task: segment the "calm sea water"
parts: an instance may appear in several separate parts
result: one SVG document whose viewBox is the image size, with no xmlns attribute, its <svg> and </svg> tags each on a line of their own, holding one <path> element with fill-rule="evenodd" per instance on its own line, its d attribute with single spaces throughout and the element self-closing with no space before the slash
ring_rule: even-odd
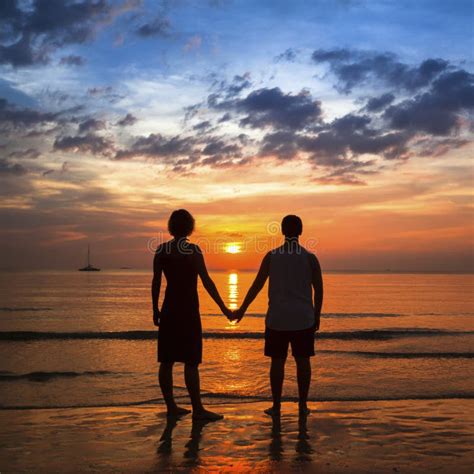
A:
<svg viewBox="0 0 474 474">
<path fill-rule="evenodd" d="M 123 271 L 93 273 L 67 272 L 0 273 L 0 407 L 109 406 L 157 402 L 162 398 L 157 384 L 156 332 L 151 320 L 150 299 L 150 272 Z M 325 274 L 325 298 L 321 328 L 316 341 L 317 355 L 312 360 L 314 377 L 310 393 L 311 400 L 354 400 L 474 397 L 474 296 L 472 275 L 408 274 L 329 274 Z M 267 302 L 266 287 L 238 326 L 232 326 L 200 287 L 201 312 L 204 332 L 204 362 L 201 368 L 202 388 L 207 403 L 221 403 L 231 399 L 250 400 L 269 398 L 268 371 L 269 360 L 263 357 L 264 314 Z M 213 277 L 224 299 L 230 307 L 238 306 L 254 277 L 254 272 L 213 272 Z M 294 363 L 289 357 L 284 393 L 290 399 L 297 396 Z M 175 379 L 175 394 L 185 399 L 182 367 L 178 364 Z"/>
</svg>

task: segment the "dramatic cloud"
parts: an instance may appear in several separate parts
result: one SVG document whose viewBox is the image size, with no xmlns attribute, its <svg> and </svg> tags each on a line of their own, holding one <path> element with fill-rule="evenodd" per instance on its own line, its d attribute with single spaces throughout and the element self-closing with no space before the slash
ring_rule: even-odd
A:
<svg viewBox="0 0 474 474">
<path fill-rule="evenodd" d="M 79 133 L 84 133 L 92 131 L 96 131 L 107 128 L 106 127 L 106 123 L 104 121 L 91 118 L 86 120 L 79 124 Z"/>
<path fill-rule="evenodd" d="M 296 59 L 299 53 L 298 51 L 292 48 L 288 48 L 288 49 L 274 58 L 275 62 L 294 62 Z"/>
<path fill-rule="evenodd" d="M 25 159 L 37 159 L 41 154 L 39 151 L 33 148 L 27 148 L 29 149 L 13 151 L 8 154 L 8 158 L 13 158 L 18 159 L 16 158 Z"/>
<path fill-rule="evenodd" d="M 460 126 L 459 112 L 472 111 L 474 107 L 474 75 L 462 70 L 446 72 L 433 82 L 432 87 L 426 92 L 387 108 L 383 117 L 388 121 L 391 127 L 401 130 L 419 131 L 435 135 L 446 135 L 456 132 Z"/>
<path fill-rule="evenodd" d="M 60 64 L 63 65 L 81 66 L 86 63 L 86 61 L 82 56 L 72 55 L 61 57 Z"/>
<path fill-rule="evenodd" d="M 220 81 L 217 85 L 218 90 L 228 99 L 238 96 L 243 90 L 251 87 L 252 85 L 249 72 L 242 75 L 235 75 L 232 81 L 229 84 L 225 81 Z"/>
<path fill-rule="evenodd" d="M 345 93 L 350 93 L 353 88 L 371 81 L 384 84 L 397 89 L 404 89 L 410 92 L 414 92 L 426 86 L 441 73 L 449 68 L 449 63 L 442 59 L 427 59 L 417 66 L 411 66 L 399 61 L 396 55 L 388 52 L 381 53 L 361 51 L 355 51 L 346 49 L 324 50 L 320 49 L 313 52 L 312 59 L 316 64 L 328 63 L 331 70 L 338 79 L 337 89 Z"/>
<path fill-rule="evenodd" d="M 170 161 L 174 158 L 188 154 L 192 152 L 194 141 L 192 138 L 176 136 L 168 138 L 160 134 L 151 134 L 146 137 L 139 137 L 128 150 L 120 150 L 115 154 L 115 159 L 127 159 L 139 156 L 160 159 L 164 159 L 165 162 Z"/>
<path fill-rule="evenodd" d="M 365 107 L 368 112 L 379 112 L 386 108 L 385 107 L 389 105 L 395 100 L 395 96 L 390 93 L 386 93 L 378 97 L 374 97 L 369 99 Z"/>
<path fill-rule="evenodd" d="M 131 126 L 135 124 L 136 123 L 138 119 L 132 114 L 131 113 L 127 113 L 124 117 L 117 122 L 116 125 L 123 127 L 127 126 Z"/>
<path fill-rule="evenodd" d="M 351 181 L 360 181 L 354 177 L 358 173 L 368 173 L 370 170 L 362 170 L 373 164 L 373 160 L 365 161 L 359 161 L 360 155 L 379 155 L 386 159 L 406 159 L 410 155 L 406 145 L 411 138 L 410 133 L 396 132 L 388 132 L 370 127 L 371 119 L 367 115 L 362 116 L 351 114 L 347 115 L 323 125 L 317 133 L 295 133 L 291 131 L 280 131 L 275 133 L 267 134 L 262 141 L 259 155 L 264 156 L 275 156 L 283 160 L 293 159 L 303 153 L 316 166 L 332 170 L 332 178 L 338 177 L 339 182 L 344 174 L 349 174 Z"/>
<path fill-rule="evenodd" d="M 280 88 L 276 87 L 271 89 L 264 88 L 253 91 L 246 97 L 242 99 L 219 101 L 219 96 L 214 94 L 208 97 L 208 102 L 209 106 L 218 110 L 225 110 L 238 112 L 247 115 L 240 120 L 240 125 L 255 128 L 263 128 L 271 126 L 277 129 L 291 129 L 295 130 L 316 124 L 321 118 L 322 111 L 320 102 L 314 100 L 308 92 L 303 90 L 299 94 L 283 93 Z"/>
<path fill-rule="evenodd" d="M 198 123 L 192 127 L 194 131 L 202 132 L 207 131 L 212 128 L 212 124 L 211 122 L 206 120 Z"/>
<path fill-rule="evenodd" d="M 0 3 L 0 63 L 9 64 L 16 67 L 48 62 L 53 51 L 65 45 L 84 43 L 94 38 L 96 33 L 100 27 L 109 23 L 118 15 L 138 6 L 139 2 L 135 0 L 129 0 L 119 3 L 110 3 L 106 0 L 84 0 L 80 1 L 64 0 L 35 0 L 31 2 L 23 2 L 19 0 L 5 0 Z"/>
<path fill-rule="evenodd" d="M 14 164 L 9 161 L 5 159 L 0 158 L 0 176 L 21 176 L 27 173 L 27 170 L 20 164 Z"/>
<path fill-rule="evenodd" d="M 28 108 L 20 108 L 8 102 L 4 99 L 0 98 L 0 130 L 20 129 L 24 129 L 47 123 L 55 122 L 60 114 L 57 113 L 43 112 Z"/>
<path fill-rule="evenodd" d="M 229 144 L 222 140 L 218 139 L 214 139 L 208 143 L 202 151 L 202 155 L 228 155 L 235 156 L 240 155 L 241 147 L 235 144 Z"/>
<path fill-rule="evenodd" d="M 149 22 L 142 25 L 136 29 L 136 34 L 143 37 L 164 36 L 168 36 L 169 34 L 171 25 L 167 18 L 158 17 L 153 20 Z"/>
<path fill-rule="evenodd" d="M 103 137 L 90 134 L 85 136 L 66 136 L 61 138 L 57 138 L 54 143 L 54 150 L 61 151 L 89 153 L 93 155 L 99 154 L 108 156 L 113 152 L 114 148 L 111 141 Z"/>
</svg>

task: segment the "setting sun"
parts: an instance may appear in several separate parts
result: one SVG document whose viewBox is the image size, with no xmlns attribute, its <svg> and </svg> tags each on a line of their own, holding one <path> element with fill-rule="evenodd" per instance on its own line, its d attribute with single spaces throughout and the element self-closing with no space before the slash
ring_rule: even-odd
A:
<svg viewBox="0 0 474 474">
<path fill-rule="evenodd" d="M 226 253 L 235 254 L 240 253 L 241 251 L 241 246 L 239 243 L 231 242 L 233 243 L 229 243 L 225 244 L 224 249 Z"/>
</svg>

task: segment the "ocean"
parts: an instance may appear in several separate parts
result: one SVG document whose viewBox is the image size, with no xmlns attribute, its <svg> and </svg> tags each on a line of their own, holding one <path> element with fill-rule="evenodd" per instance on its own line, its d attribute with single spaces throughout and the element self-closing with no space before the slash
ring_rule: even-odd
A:
<svg viewBox="0 0 474 474">
<path fill-rule="evenodd" d="M 30 408 L 128 406 L 162 402 L 157 381 L 156 330 L 152 323 L 150 292 L 151 273 L 146 271 L 119 270 L 94 273 L 62 272 L 0 273 L 0 408 Z M 324 273 L 325 296 L 320 330 L 316 337 L 316 356 L 312 358 L 313 378 L 309 399 L 313 401 L 350 401 L 469 398 L 474 397 L 474 307 L 474 275 L 446 274 L 402 274 Z M 265 287 L 238 326 L 230 324 L 201 286 L 199 292 L 204 338 L 203 363 L 201 367 L 201 383 L 204 401 L 208 404 L 226 403 L 230 400 L 244 402 L 270 399 L 268 375 L 269 360 L 263 356 L 263 335 L 267 296 Z M 232 309 L 238 306 L 254 278 L 255 272 L 210 272 L 224 300 Z M 294 362 L 289 356 L 284 389 L 284 399 L 294 400 L 297 394 Z M 175 396 L 184 405 L 188 402 L 184 385 L 182 364 L 176 364 Z"/>
</svg>

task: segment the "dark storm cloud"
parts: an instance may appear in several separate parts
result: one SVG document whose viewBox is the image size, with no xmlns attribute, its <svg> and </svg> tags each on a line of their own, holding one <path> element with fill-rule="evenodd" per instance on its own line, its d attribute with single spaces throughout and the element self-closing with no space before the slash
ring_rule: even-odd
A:
<svg viewBox="0 0 474 474">
<path fill-rule="evenodd" d="M 378 112 L 382 111 L 385 107 L 389 105 L 395 100 L 395 96 L 390 93 L 386 93 L 379 96 L 370 98 L 367 102 L 365 109 L 368 112 Z"/>
<path fill-rule="evenodd" d="M 171 26 L 168 18 L 158 17 L 151 21 L 142 25 L 136 29 L 135 33 L 140 36 L 147 38 L 147 37 L 160 36 L 167 36 L 170 34 L 170 30 Z"/>
<path fill-rule="evenodd" d="M 93 97 L 100 99 L 104 99 L 111 103 L 114 103 L 125 97 L 115 92 L 112 86 L 98 86 L 96 87 L 92 87 L 87 90 L 87 94 Z"/>
<path fill-rule="evenodd" d="M 290 131 L 267 134 L 261 143 L 260 154 L 264 156 L 272 155 L 282 159 L 291 159 L 296 157 L 300 151 L 308 154 L 310 161 L 315 164 L 330 167 L 347 169 L 350 158 L 355 158 L 365 154 L 371 154 L 380 155 L 387 159 L 400 159 L 408 157 L 407 143 L 411 138 L 411 134 L 399 132 L 388 132 L 370 127 L 371 119 L 367 115 L 362 116 L 348 114 L 342 117 L 324 125 L 318 133 L 310 133 L 300 134 Z"/>
<path fill-rule="evenodd" d="M 289 48 L 282 53 L 276 56 L 274 59 L 275 62 L 295 62 L 299 53 L 299 51 L 293 48 Z"/>
<path fill-rule="evenodd" d="M 79 124 L 79 133 L 83 133 L 88 132 L 100 130 L 106 128 L 106 124 L 104 121 L 92 118 L 91 118 L 84 121 Z"/>
<path fill-rule="evenodd" d="M 206 120 L 198 123 L 192 127 L 194 131 L 203 132 L 208 130 L 212 127 L 212 123 L 211 122 Z"/>
<path fill-rule="evenodd" d="M 13 151 L 8 154 L 8 158 L 13 158 L 18 159 L 16 158 L 25 159 L 35 159 L 42 155 L 41 154 L 37 149 L 31 148 L 30 148 L 23 150 L 19 150 Z"/>
<path fill-rule="evenodd" d="M 60 59 L 60 64 L 63 65 L 81 66 L 85 64 L 86 62 L 85 58 L 81 56 L 73 55 L 67 55 L 69 56 L 65 56 Z"/>
<path fill-rule="evenodd" d="M 26 168 L 20 164 L 16 163 L 12 163 L 6 159 L 0 158 L 0 176 L 21 176 L 27 173 Z"/>
<path fill-rule="evenodd" d="M 241 148 L 239 145 L 227 143 L 223 140 L 219 139 L 213 139 L 206 145 L 202 151 L 202 155 L 225 156 L 240 156 Z"/>
<path fill-rule="evenodd" d="M 207 76 L 207 79 L 211 81 L 211 89 L 214 91 L 212 95 L 214 102 L 223 101 L 226 99 L 232 99 L 238 96 L 242 91 L 251 87 L 252 85 L 250 73 L 248 72 L 241 75 L 234 75 L 231 81 L 225 79 L 221 79 L 217 73 L 212 73 Z M 188 111 L 193 112 L 193 106 Z M 197 103 L 195 107 L 202 105 Z"/>
<path fill-rule="evenodd" d="M 66 136 L 61 138 L 57 138 L 54 143 L 54 150 L 59 151 L 77 152 L 106 155 L 110 155 L 114 150 L 113 142 L 103 137 L 90 134 L 85 136 Z"/>
<path fill-rule="evenodd" d="M 291 131 L 278 131 L 276 132 L 267 134 L 262 141 L 260 151 L 261 156 L 269 156 L 271 155 L 276 156 L 281 159 L 291 159 L 296 157 L 299 151 L 298 140 L 300 137 Z"/>
<path fill-rule="evenodd" d="M 94 87 L 87 89 L 87 93 L 92 96 L 101 96 L 110 94 L 113 90 L 112 86 L 104 86 L 102 87 Z"/>
<path fill-rule="evenodd" d="M 237 96 L 245 89 L 249 88 L 252 84 L 250 80 L 250 73 L 246 73 L 243 75 L 235 75 L 231 83 L 225 87 L 226 97 L 229 98 Z"/>
<path fill-rule="evenodd" d="M 264 88 L 253 91 L 244 98 L 224 101 L 219 101 L 219 97 L 214 94 L 210 95 L 208 99 L 208 104 L 212 109 L 234 111 L 244 114 L 248 114 L 240 120 L 240 125 L 255 128 L 259 128 L 272 127 L 278 129 L 290 129 L 297 130 L 314 124 L 321 120 L 321 106 L 319 101 L 315 101 L 307 91 L 301 91 L 299 94 L 283 93 L 279 87 L 270 89 Z"/>
<path fill-rule="evenodd" d="M 161 158 L 168 162 L 173 158 L 185 155 L 191 153 L 193 149 L 193 145 L 195 141 L 193 138 L 176 136 L 169 138 L 159 134 L 151 134 L 146 137 L 139 137 L 129 149 L 120 150 L 115 154 L 115 159 L 127 159 L 139 156 L 154 158 Z"/>
<path fill-rule="evenodd" d="M 400 130 L 407 130 L 423 132 L 435 135 L 447 135 L 456 132 L 460 126 L 460 113 L 472 111 L 474 107 L 474 75 L 463 70 L 457 70 L 443 74 L 435 80 L 429 90 L 412 98 L 391 106 L 386 109 L 383 115 L 390 127 Z"/>
<path fill-rule="evenodd" d="M 0 129 L 4 130 L 7 129 L 18 129 L 22 128 L 24 129 L 47 123 L 55 122 L 61 114 L 57 113 L 44 112 L 28 108 L 20 108 L 8 102 L 4 99 L 0 98 Z"/>
<path fill-rule="evenodd" d="M 158 160 L 163 164 L 170 165 L 173 172 L 181 174 L 187 174 L 194 168 L 205 166 L 214 167 L 227 167 L 240 166 L 248 162 L 247 158 L 243 156 L 243 142 L 249 143 L 244 136 L 240 136 L 233 138 L 212 136 L 208 134 L 201 138 L 197 136 L 182 136 L 166 137 L 160 134 L 152 134 L 146 137 L 138 137 L 128 149 L 119 150 L 115 155 L 115 159 L 119 160 L 139 158 L 150 158 Z"/>
<path fill-rule="evenodd" d="M 358 51 L 345 49 L 325 50 L 320 49 L 313 52 L 312 59 L 316 64 L 328 63 L 332 71 L 339 80 L 335 87 L 342 92 L 350 93 L 355 86 L 359 86 L 371 81 L 376 81 L 395 88 L 413 92 L 427 86 L 440 74 L 449 69 L 449 62 L 442 59 L 427 59 L 417 66 L 413 66 L 400 62 L 395 54 L 387 52 L 380 53 L 376 52 Z"/>
<path fill-rule="evenodd" d="M 136 123 L 138 119 L 132 114 L 131 113 L 127 113 L 124 117 L 117 122 L 116 125 L 123 127 L 127 126 L 131 126 L 135 124 Z"/>
<path fill-rule="evenodd" d="M 460 138 L 445 138 L 441 139 L 429 138 L 425 138 L 425 139 L 418 141 L 415 145 L 418 150 L 417 154 L 421 156 L 436 157 L 441 156 L 445 154 L 449 151 L 453 149 L 458 149 L 469 145 L 472 141 L 466 139 Z"/>
<path fill-rule="evenodd" d="M 109 23 L 118 15 L 124 12 L 137 7 L 139 2 L 135 0 L 126 0 L 122 2 L 110 2 L 106 0 L 84 0 L 80 1 L 64 0 L 34 0 L 30 2 L 25 2 L 18 0 L 3 0 L 0 4 L 0 63 L 9 64 L 16 67 L 48 62 L 52 53 L 57 49 L 67 44 L 82 44 L 94 38 L 97 31 L 101 26 Z"/>
</svg>

